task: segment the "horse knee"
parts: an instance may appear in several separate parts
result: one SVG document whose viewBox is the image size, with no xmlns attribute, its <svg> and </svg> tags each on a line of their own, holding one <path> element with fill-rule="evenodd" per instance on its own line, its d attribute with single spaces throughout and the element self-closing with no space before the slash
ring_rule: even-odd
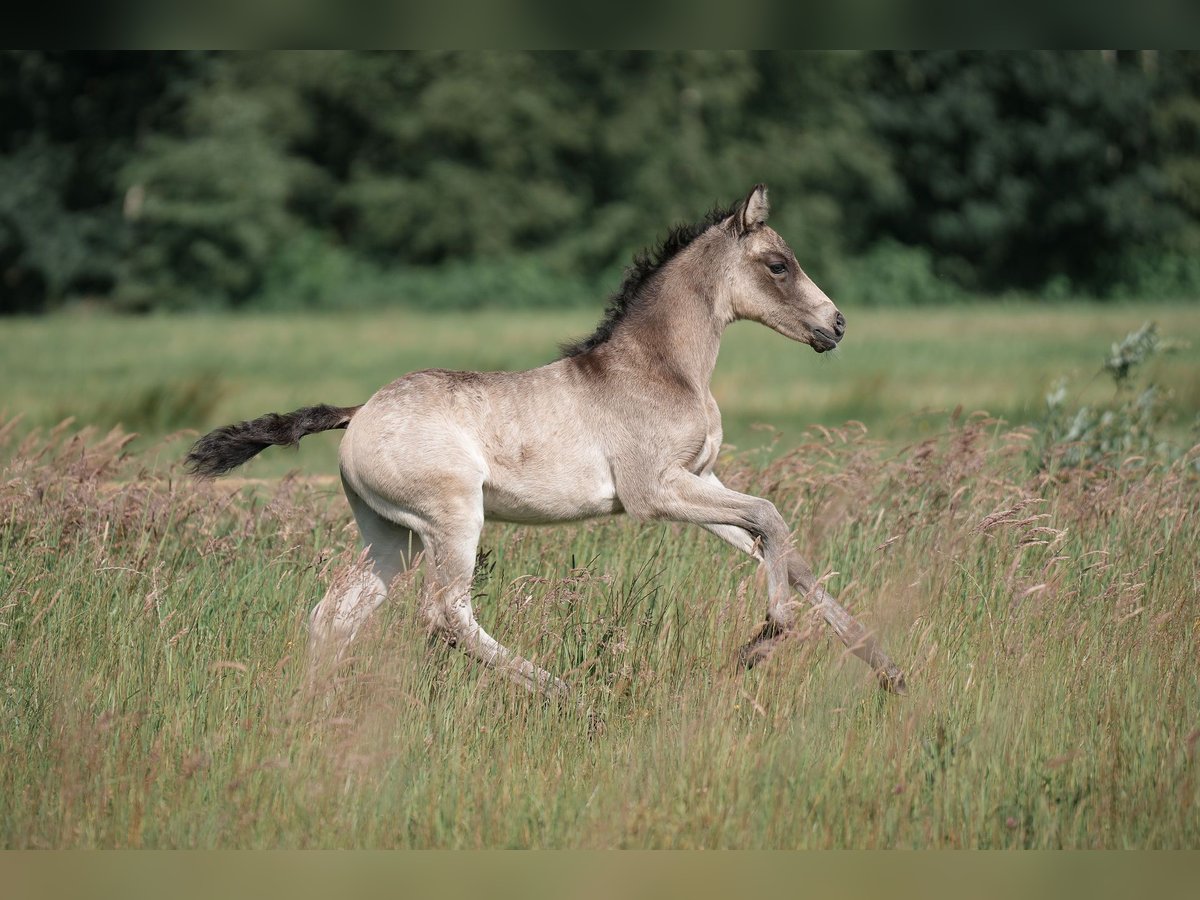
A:
<svg viewBox="0 0 1200 900">
<path fill-rule="evenodd" d="M 435 599 L 423 598 L 418 607 L 418 616 L 428 636 L 432 638 L 436 636 L 451 640 L 450 628 L 442 604 Z"/>
<path fill-rule="evenodd" d="M 770 544 L 783 545 L 790 541 L 791 534 L 790 529 L 775 505 L 771 501 L 764 499 L 758 499 L 751 512 L 750 518 L 757 532 Z"/>
<path fill-rule="evenodd" d="M 332 643 L 339 648 L 352 641 L 359 629 L 386 597 L 386 584 L 373 570 L 355 569 L 337 576 L 324 597 L 311 611 L 309 617 L 309 649 L 316 649 Z"/>
<path fill-rule="evenodd" d="M 449 598 L 457 592 L 442 589 L 427 591 L 421 600 L 419 607 L 419 616 L 430 636 L 440 636 L 453 645 L 459 644 L 466 633 L 466 624 L 474 622 L 469 605 Z M 464 606 L 467 613 L 464 617 Z"/>
<path fill-rule="evenodd" d="M 797 622 L 800 604 L 793 596 L 781 602 L 769 602 L 766 617 L 767 621 L 772 628 L 780 632 L 787 631 L 794 627 Z"/>
</svg>

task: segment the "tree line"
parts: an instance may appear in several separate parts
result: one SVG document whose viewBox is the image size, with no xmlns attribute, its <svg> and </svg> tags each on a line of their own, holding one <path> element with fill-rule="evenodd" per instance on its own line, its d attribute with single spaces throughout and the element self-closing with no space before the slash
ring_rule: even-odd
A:
<svg viewBox="0 0 1200 900">
<path fill-rule="evenodd" d="M 781 53 L 777 52 L 137 52 L 0 51 L 0 312 L 39 312 L 82 300 L 119 309 L 344 306 L 403 302 L 448 308 L 593 302 L 614 286 L 633 252 L 661 236 L 668 225 L 737 199 L 756 181 L 769 183 L 775 204 L 772 220 L 822 286 L 857 303 L 914 303 L 1021 293 L 1039 296 L 1197 296 L 1200 279 L 1200 54 L 1179 51 Z"/>
</svg>

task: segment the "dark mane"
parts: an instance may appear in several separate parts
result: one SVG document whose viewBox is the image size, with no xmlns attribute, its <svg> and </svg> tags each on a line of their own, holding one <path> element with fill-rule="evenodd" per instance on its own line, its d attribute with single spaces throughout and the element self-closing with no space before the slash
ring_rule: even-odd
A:
<svg viewBox="0 0 1200 900">
<path fill-rule="evenodd" d="M 658 246 L 637 253 L 631 266 L 627 268 L 620 288 L 610 298 L 602 320 L 592 335 L 584 339 L 561 345 L 562 358 L 578 356 L 600 346 L 610 339 L 616 327 L 637 304 L 641 297 L 643 288 L 664 266 L 710 228 L 732 215 L 737 207 L 713 208 L 700 222 L 692 224 L 679 224 L 671 228 L 666 238 Z"/>
</svg>

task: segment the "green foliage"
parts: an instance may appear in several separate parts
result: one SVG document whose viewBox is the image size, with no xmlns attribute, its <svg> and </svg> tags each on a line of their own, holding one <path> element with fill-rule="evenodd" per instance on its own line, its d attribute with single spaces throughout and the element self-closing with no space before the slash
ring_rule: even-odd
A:
<svg viewBox="0 0 1200 900">
<path fill-rule="evenodd" d="M 477 310 L 485 307 L 512 308 L 520 307 L 541 308 L 580 306 L 594 301 L 600 294 L 596 286 L 587 281 L 559 275 L 535 258 L 519 257 L 508 261 L 451 262 L 436 268 L 413 268 L 399 271 L 390 279 L 396 299 L 416 307 L 440 310 Z"/>
<path fill-rule="evenodd" d="M 1116 463 L 1136 454 L 1151 462 L 1170 462 L 1188 448 L 1176 445 L 1165 436 L 1162 427 L 1169 413 L 1163 389 L 1151 380 L 1134 378 L 1154 356 L 1180 349 L 1181 345 L 1160 339 L 1156 323 L 1148 322 L 1111 347 L 1101 369 L 1114 381 L 1114 394 L 1108 403 L 1096 405 L 1082 405 L 1072 409 L 1068 402 L 1068 379 L 1060 378 L 1046 398 L 1046 415 L 1041 427 L 1037 449 L 1040 465 L 1070 467 Z"/>
<path fill-rule="evenodd" d="M 1151 124 L 1159 85 L 1137 58 L 1107 60 L 1098 53 L 900 52 L 873 56 L 873 123 L 886 139 L 906 194 L 901 204 L 880 211 L 883 227 L 903 241 L 929 247 L 941 271 L 974 289 L 1036 288 L 1057 275 L 1091 293 L 1107 293 L 1115 278 L 1110 264 L 1134 248 L 1158 246 L 1187 220 L 1169 193 Z"/>
<path fill-rule="evenodd" d="M 252 302 L 257 309 L 357 309 L 396 306 L 435 311 L 470 311 L 488 307 L 544 309 L 593 305 L 606 289 L 604 284 L 563 273 L 546 259 L 526 254 L 502 259 L 449 260 L 438 266 L 399 266 L 387 267 L 330 242 L 310 230 L 285 243 L 266 266 L 261 289 Z M 620 273 L 612 273 L 608 283 L 616 284 Z"/>
<path fill-rule="evenodd" d="M 1119 297 L 1176 300 L 1194 300 L 1200 296 L 1200 257 L 1180 249 L 1160 249 L 1137 250 L 1125 255 L 1116 267 L 1114 280 L 1107 293 L 1112 296 Z"/>
<path fill-rule="evenodd" d="M 129 247 L 129 233 L 122 220 L 123 196 L 118 176 L 123 165 L 135 152 L 140 140 L 172 126 L 182 99 L 209 65 L 207 55 L 194 53 L 125 53 L 106 51 L 0 51 L 0 238 L 0 313 L 43 309 L 68 297 L 110 296 L 117 282 L 121 261 Z"/>
<path fill-rule="evenodd" d="M 94 298 L 125 309 L 300 305 L 333 308 L 412 297 L 433 305 L 465 309 L 481 301 L 537 306 L 613 289 L 620 267 L 677 221 L 694 220 L 711 205 L 737 200 L 754 182 L 767 181 L 778 200 L 774 221 L 817 282 L 860 294 L 870 303 L 944 302 L 969 292 L 1178 297 L 1200 295 L 1200 62 L 1193 52 L 1106 56 L 1099 53 L 469 52 L 300 51 L 199 54 L 4 51 L 0 67 L 0 312 L 43 310 L 75 298 Z"/>
<path fill-rule="evenodd" d="M 38 144 L 27 146 L 7 156 L 0 156 L 0 263 L 5 279 L 5 288 L 0 290 L 0 312 L 37 311 L 47 296 L 58 297 L 90 288 L 106 289 L 120 249 L 119 217 L 109 209 L 71 210 L 62 202 L 71 168 L 71 150 L 61 146 Z"/>
<path fill-rule="evenodd" d="M 1200 54 L 1184 51 L 1161 51 L 1161 74 L 1157 102 L 1152 113 L 1153 136 L 1161 152 L 1161 171 L 1166 189 L 1186 215 L 1186 223 L 1172 242 L 1177 250 L 1191 256 L 1200 251 Z"/>
<path fill-rule="evenodd" d="M 268 100 L 242 91 L 235 74 L 225 69 L 213 85 L 190 101 L 180 137 L 159 137 L 147 142 L 121 173 L 128 197 L 135 198 L 127 207 L 132 242 L 117 297 L 125 308 L 184 307 L 215 303 L 241 304 L 262 290 L 264 275 L 287 242 L 300 229 L 287 204 L 295 182 L 305 174 L 304 164 L 288 156 L 277 136 L 277 112 Z"/>
<path fill-rule="evenodd" d="M 448 261 L 438 266 L 407 266 L 386 269 L 340 250 L 323 247 L 310 255 L 303 255 L 304 242 L 297 249 L 287 248 L 268 270 L 263 292 L 254 300 L 257 308 L 349 309 L 400 306 L 433 311 L 471 311 L 490 307 L 540 309 L 572 307 L 594 304 L 605 288 L 590 280 L 563 275 L 541 259 L 525 255 L 502 260 Z"/>
<path fill-rule="evenodd" d="M 950 279 L 938 275 L 929 252 L 922 248 L 904 245 L 890 239 L 883 239 L 862 255 L 841 263 L 830 280 L 831 293 L 840 303 L 858 306 L 899 306 L 940 304 L 965 299 L 966 293 Z"/>
</svg>

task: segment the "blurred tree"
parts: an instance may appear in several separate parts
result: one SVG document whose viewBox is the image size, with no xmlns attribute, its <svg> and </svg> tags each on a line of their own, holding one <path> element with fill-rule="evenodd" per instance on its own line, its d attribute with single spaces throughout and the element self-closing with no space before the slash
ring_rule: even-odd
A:
<svg viewBox="0 0 1200 900">
<path fill-rule="evenodd" d="M 1161 51 L 1147 58 L 1155 71 L 1159 73 L 1153 123 L 1155 136 L 1162 150 L 1162 173 L 1169 193 L 1187 214 L 1188 225 L 1183 236 L 1185 251 L 1192 253 L 1200 252 L 1200 53 L 1193 51 Z"/>
<path fill-rule="evenodd" d="M 862 195 L 887 195 L 897 188 L 881 145 L 872 138 L 854 95 L 862 86 L 860 59 L 846 54 L 730 52 L 718 53 L 592 53 L 558 59 L 557 75 L 579 99 L 590 102 L 588 154 L 580 171 L 592 193 L 586 226 L 562 242 L 560 249 L 571 262 L 597 270 L 627 261 L 632 253 L 675 221 L 696 219 L 700 210 L 740 199 L 756 181 L 766 182 L 779 200 L 774 221 L 794 243 L 805 265 L 818 274 L 862 238 Z"/>
<path fill-rule="evenodd" d="M 236 55 L 215 61 L 205 89 L 190 95 L 181 113 L 176 135 L 155 135 L 144 141 L 119 174 L 128 199 L 125 210 L 131 237 L 129 250 L 122 264 L 117 299 L 126 310 L 243 303 L 262 289 L 266 273 L 281 249 L 300 232 L 300 222 L 288 208 L 297 183 L 320 176 L 309 171 L 304 162 L 289 153 L 290 138 L 305 122 L 292 86 L 261 77 L 264 67 L 256 55 Z"/>
<path fill-rule="evenodd" d="M 1200 276 L 1200 72 L 1195 53 L 917 53 L 645 52 L 516 53 L 329 51 L 214 53 L 1 52 L 0 60 L 0 312 L 51 308 L 68 297 L 97 296 L 131 310 L 171 306 L 377 302 L 391 298 L 434 304 L 550 302 L 600 294 L 594 284 L 612 287 L 631 255 L 677 222 L 738 199 L 758 180 L 769 183 L 778 202 L 773 219 L 816 279 L 858 302 L 951 299 L 969 290 L 1037 289 L 1170 292 Z"/>
<path fill-rule="evenodd" d="M 1104 292 L 1117 274 L 1114 270 L 1131 247 L 1150 245 L 1173 233 L 1183 222 L 1162 174 L 1152 124 L 1155 79 L 1138 56 L 1104 56 L 1100 51 L 996 53 L 932 51 L 881 53 L 872 57 L 872 123 L 887 145 L 906 192 L 901 204 L 878 208 L 880 226 L 903 242 L 930 247 L 940 270 L 968 287 L 987 290 L 1040 287 L 1053 278 L 1065 279 L 1086 290 Z"/>
<path fill-rule="evenodd" d="M 127 235 L 121 223 L 122 200 L 116 175 L 142 136 L 171 126 L 187 93 L 204 72 L 208 56 L 195 53 L 140 53 L 61 51 L 0 51 L 0 313 L 40 309 L 68 295 L 105 295 L 112 290 Z"/>
<path fill-rule="evenodd" d="M 145 192 L 121 295 L 131 304 L 245 301 L 260 292 L 265 272 L 284 294 L 307 278 L 293 267 L 315 260 L 328 272 L 345 273 L 329 254 L 353 254 L 380 270 L 534 254 L 553 272 L 591 279 L 619 265 L 677 220 L 696 218 L 711 205 L 736 201 L 756 180 L 767 180 L 783 198 L 782 220 L 804 242 L 806 265 L 839 257 L 845 235 L 861 237 L 866 206 L 857 199 L 896 190 L 886 158 L 853 102 L 859 61 L 845 55 L 721 53 L 507 53 L 343 51 L 229 55 L 219 60 L 216 77 L 189 103 L 181 136 L 148 142 L 126 173 L 128 188 Z"/>
</svg>

